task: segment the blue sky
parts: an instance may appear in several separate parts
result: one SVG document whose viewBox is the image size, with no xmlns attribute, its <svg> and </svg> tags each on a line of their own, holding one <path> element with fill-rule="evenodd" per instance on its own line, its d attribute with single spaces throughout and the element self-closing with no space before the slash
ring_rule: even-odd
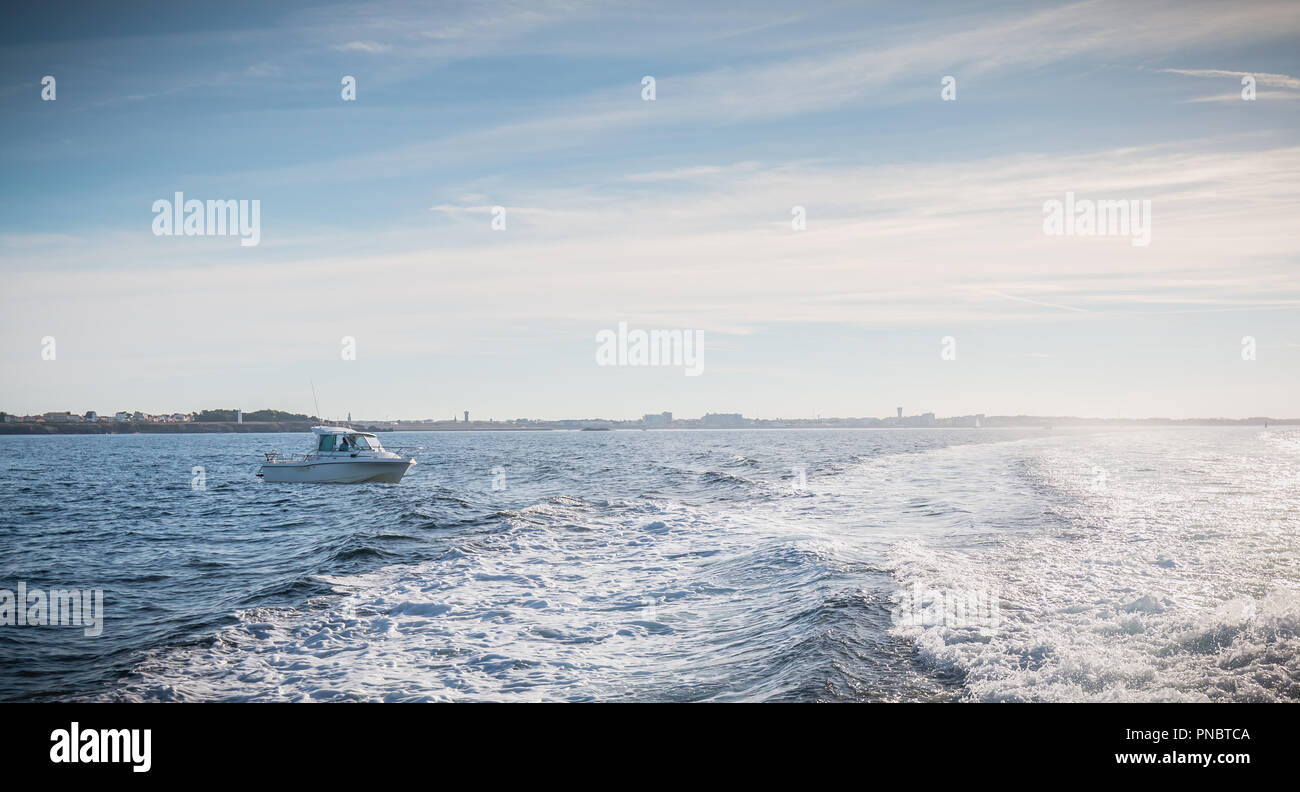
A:
<svg viewBox="0 0 1300 792">
<path fill-rule="evenodd" d="M 1300 8 L 1293 3 L 718 4 L 227 3 L 210 10 L 175 4 L 50 4 L 20 11 L 0 35 L 0 265 L 5 283 L 0 309 L 1 410 L 185 411 L 210 407 L 312 409 L 308 381 L 314 379 L 325 414 L 373 417 L 636 417 L 646 412 L 738 411 L 762 417 L 910 412 L 1184 417 L 1300 415 Z M 686 378 L 681 369 L 596 366 L 595 334 L 618 323 L 704 331 L 705 374 Z M 261 244 L 242 248 L 235 237 L 155 237 L 151 204 L 180 190 L 189 198 L 260 200 Z M 1043 204 L 1070 191 L 1088 199 L 1151 200 L 1153 241 L 1043 235 Z M 356 77 L 357 101 L 340 99 L 342 76 Z M 492 231 L 490 207 L 506 207 L 507 230 Z M 1241 74 L 1255 76 L 1257 99 L 1242 101 Z M 806 207 L 807 230 L 791 229 L 791 207 Z M 341 337 L 356 338 L 357 360 L 341 360 Z M 956 101 L 940 99 L 943 76 L 956 78 Z M 56 100 L 41 101 L 43 76 L 56 77 Z M 656 78 L 656 101 L 641 100 L 644 75 Z M 956 338 L 956 360 L 940 359 L 943 337 Z M 1242 360 L 1242 337 L 1256 339 L 1256 360 Z M 41 359 L 44 337 L 56 339 L 56 360 Z"/>
</svg>

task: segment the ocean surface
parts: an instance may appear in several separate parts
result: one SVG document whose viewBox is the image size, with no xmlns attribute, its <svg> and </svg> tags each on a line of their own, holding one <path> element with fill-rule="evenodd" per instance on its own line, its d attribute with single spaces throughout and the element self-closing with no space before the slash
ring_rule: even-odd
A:
<svg viewBox="0 0 1300 792">
<path fill-rule="evenodd" d="M 301 451 L 310 439 L 301 435 L 140 435 L 0 437 L 0 589 L 103 589 L 106 619 L 99 637 L 68 626 L 0 626 L 0 700 L 571 701 L 1283 701 L 1300 697 L 1300 427 L 1101 430 L 804 430 L 396 433 L 381 436 L 388 445 L 419 445 L 418 464 L 399 485 L 271 485 L 255 477 L 263 450 Z M 204 467 L 204 488 L 194 488 L 195 466 Z"/>
</svg>

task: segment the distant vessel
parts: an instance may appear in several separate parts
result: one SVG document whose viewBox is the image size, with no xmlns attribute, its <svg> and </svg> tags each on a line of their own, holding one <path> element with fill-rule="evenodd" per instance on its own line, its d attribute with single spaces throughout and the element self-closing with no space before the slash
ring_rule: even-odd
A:
<svg viewBox="0 0 1300 792">
<path fill-rule="evenodd" d="M 317 426 L 312 428 L 316 441 L 314 449 L 302 456 L 285 456 L 276 451 L 267 452 L 265 461 L 257 475 L 269 482 L 326 483 L 399 482 L 410 467 L 417 463 L 405 448 L 385 449 L 374 434 L 341 427 Z"/>
</svg>

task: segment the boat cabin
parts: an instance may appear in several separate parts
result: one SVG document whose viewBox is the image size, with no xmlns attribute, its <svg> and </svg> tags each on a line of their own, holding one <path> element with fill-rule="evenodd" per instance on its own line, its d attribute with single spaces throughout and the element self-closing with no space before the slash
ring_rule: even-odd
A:
<svg viewBox="0 0 1300 792">
<path fill-rule="evenodd" d="M 348 453 L 353 453 L 361 451 L 380 451 L 384 450 L 376 435 L 340 427 L 327 427 L 319 426 L 311 428 L 317 439 L 317 444 L 314 450 L 318 453 L 329 453 L 333 452 Z"/>
</svg>

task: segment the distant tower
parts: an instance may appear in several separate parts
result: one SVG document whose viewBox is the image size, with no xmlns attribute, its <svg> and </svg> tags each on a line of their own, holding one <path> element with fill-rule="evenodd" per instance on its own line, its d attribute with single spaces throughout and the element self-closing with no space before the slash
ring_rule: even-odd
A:
<svg viewBox="0 0 1300 792">
<path fill-rule="evenodd" d="M 464 421 L 468 423 L 470 419 L 469 418 L 469 411 L 467 410 L 463 412 L 464 420 Z"/>
<path fill-rule="evenodd" d="M 350 410 L 347 414 L 347 420 L 350 424 L 352 420 L 351 418 L 351 415 Z"/>
<path fill-rule="evenodd" d="M 237 409 L 237 423 L 243 423 L 243 418 L 242 409 Z"/>
<path fill-rule="evenodd" d="M 897 416 L 900 420 L 903 416 L 903 409 L 901 406 L 896 408 L 897 412 Z"/>
</svg>

